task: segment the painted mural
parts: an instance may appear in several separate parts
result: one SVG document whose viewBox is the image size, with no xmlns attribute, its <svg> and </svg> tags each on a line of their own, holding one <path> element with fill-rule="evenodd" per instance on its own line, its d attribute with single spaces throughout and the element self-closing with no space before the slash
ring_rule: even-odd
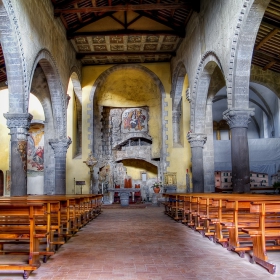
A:
<svg viewBox="0 0 280 280">
<path fill-rule="evenodd" d="M 27 163 L 27 167 L 28 173 L 44 171 L 44 125 L 42 124 L 32 124 L 29 129 L 28 144 Z"/>
<path fill-rule="evenodd" d="M 147 127 L 147 112 L 145 109 L 141 108 L 132 108 L 125 110 L 122 115 L 122 133 L 139 132 L 145 132 L 148 130 Z"/>
</svg>

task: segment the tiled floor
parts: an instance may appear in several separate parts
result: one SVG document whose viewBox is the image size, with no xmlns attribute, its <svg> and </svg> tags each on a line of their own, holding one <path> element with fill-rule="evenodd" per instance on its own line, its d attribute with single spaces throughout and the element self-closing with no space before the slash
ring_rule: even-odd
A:
<svg viewBox="0 0 280 280">
<path fill-rule="evenodd" d="M 163 214 L 164 207 L 149 207 L 140 209 L 110 209 L 106 208 L 100 216 L 85 227 L 74 237 L 61 247 L 57 253 L 49 259 L 47 263 L 43 263 L 40 268 L 32 273 L 29 279 L 47 280 L 52 279 L 65 279 L 122 280 L 169 280 L 192 279 L 253 279 L 280 279 L 280 253 L 274 252 L 268 256 L 279 268 L 275 275 L 271 275 L 263 268 L 258 265 L 250 263 L 247 257 L 243 259 L 236 254 L 228 251 L 219 245 L 212 242 L 180 223 L 174 221 L 167 216 Z M 8 273 L 0 270 L 0 279 L 10 280 L 22 279 L 22 273 Z"/>
</svg>

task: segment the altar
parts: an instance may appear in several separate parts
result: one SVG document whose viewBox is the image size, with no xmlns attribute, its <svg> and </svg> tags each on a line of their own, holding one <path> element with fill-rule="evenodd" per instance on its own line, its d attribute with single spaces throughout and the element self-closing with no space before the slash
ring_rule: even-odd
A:
<svg viewBox="0 0 280 280">
<path fill-rule="evenodd" d="M 134 194 L 135 192 L 139 192 L 141 190 L 138 188 L 108 188 L 108 192 L 115 192 L 119 193 L 120 198 L 121 206 L 129 206 L 129 198 L 131 192 L 132 194 L 132 201 L 134 201 Z"/>
</svg>

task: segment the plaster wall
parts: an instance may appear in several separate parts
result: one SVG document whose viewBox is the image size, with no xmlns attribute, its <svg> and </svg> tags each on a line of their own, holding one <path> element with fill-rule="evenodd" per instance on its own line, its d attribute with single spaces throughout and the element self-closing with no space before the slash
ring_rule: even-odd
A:
<svg viewBox="0 0 280 280">
<path fill-rule="evenodd" d="M 182 145 L 178 145 L 174 146 L 173 143 L 172 117 L 172 101 L 168 93 L 166 100 L 168 103 L 168 116 L 165 118 L 168 120 L 167 125 L 168 130 L 167 135 L 167 140 L 168 148 L 167 150 L 168 154 L 167 161 L 170 162 L 166 172 L 177 172 L 177 192 L 186 192 L 186 170 L 187 168 L 190 174 L 191 168 L 191 151 L 189 143 L 186 136 L 188 131 L 190 130 L 190 104 L 186 98 L 185 94 L 187 89 L 189 86 L 188 76 L 185 76 L 182 92 L 182 102 L 181 100 L 182 108 L 182 112 L 180 122 L 180 138 Z"/>
<path fill-rule="evenodd" d="M 9 132 L 11 131 L 7 128 L 6 124 L 6 120 L 3 115 L 3 113 L 5 113 L 9 111 L 9 100 L 8 91 L 9 90 L 5 89 L 4 90 L 0 90 L 0 101 L 1 99 L 0 106 L 0 145 L 1 149 L 0 156 L 0 170 L 2 170 L 4 174 L 4 187 L 6 183 L 6 177 L 5 175 L 7 170 L 9 170 L 9 149 L 10 137 Z"/>
</svg>

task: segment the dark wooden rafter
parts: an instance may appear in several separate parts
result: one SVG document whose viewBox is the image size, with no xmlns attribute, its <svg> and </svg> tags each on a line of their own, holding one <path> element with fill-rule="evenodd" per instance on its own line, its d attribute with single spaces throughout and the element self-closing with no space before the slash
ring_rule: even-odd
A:
<svg viewBox="0 0 280 280">
<path fill-rule="evenodd" d="M 63 9 L 69 7 L 71 5 L 76 5 L 83 0 L 66 0 L 60 3 L 55 3 L 54 5 L 54 9 Z"/>
<path fill-rule="evenodd" d="M 155 21 L 172 29 L 175 30 L 181 29 L 180 32 L 185 32 L 184 28 L 181 27 L 177 25 L 172 24 L 169 20 L 165 20 L 158 18 L 156 18 L 151 14 L 149 12 L 137 11 L 138 14 L 151 19 Z"/>
<path fill-rule="evenodd" d="M 111 17 L 113 19 L 125 28 L 125 23 L 124 23 L 118 19 L 113 15 L 108 16 Z"/>
<path fill-rule="evenodd" d="M 175 11 L 177 10 L 174 9 L 172 10 L 171 11 L 171 15 L 172 19 L 173 19 Z M 177 3 L 178 3 L 178 0 L 174 1 Z"/>
<path fill-rule="evenodd" d="M 122 5 L 109 6 L 89 7 L 71 8 L 59 9 L 55 8 L 54 11 L 55 15 L 58 15 L 62 13 L 64 14 L 75 13 L 84 13 L 105 12 L 110 12 L 115 11 L 113 12 L 124 11 L 138 11 L 159 10 L 164 9 L 168 10 L 173 9 L 189 9 L 191 8 L 190 4 L 181 3 L 165 4 L 162 3 L 158 4 L 146 4 L 130 5 L 132 4 Z"/>
<path fill-rule="evenodd" d="M 67 34 L 69 34 L 73 33 L 82 28 L 103 18 L 105 18 L 105 17 L 113 15 L 114 12 L 110 12 L 112 13 L 105 13 L 96 17 L 91 18 L 91 19 L 86 21 L 85 19 L 83 22 L 84 23 L 77 24 L 75 27 L 69 28 L 68 27 Z"/>
<path fill-rule="evenodd" d="M 273 55 L 266 52 L 255 50 L 254 49 L 253 55 L 257 58 L 261 58 L 265 60 L 270 62 L 275 61 L 275 63 L 280 64 L 280 57 L 277 55 Z"/>
<path fill-rule="evenodd" d="M 5 68 L 3 66 L 3 69 L 0 65 L 0 71 L 4 74 L 6 75 L 6 71 L 4 70 Z"/>
<path fill-rule="evenodd" d="M 81 22 L 83 22 L 82 18 L 81 13 L 77 13 L 77 15 L 79 22 L 83 23 Z M 78 4 L 76 2 L 74 5 L 75 8 L 78 8 Z"/>
<path fill-rule="evenodd" d="M 265 37 L 261 40 L 255 48 L 257 50 L 258 50 L 267 42 L 274 36 L 279 32 L 279 29 L 276 28 L 274 29 Z"/>
<path fill-rule="evenodd" d="M 144 52 L 146 53 L 140 52 L 124 52 L 126 53 L 120 52 L 92 52 L 88 53 L 77 53 L 76 56 L 77 59 L 82 59 L 88 56 L 92 56 L 96 57 L 101 56 L 119 56 L 117 57 L 124 56 L 122 57 L 131 56 L 140 56 L 159 55 L 165 55 L 174 56 L 177 54 L 174 52 Z"/>
<path fill-rule="evenodd" d="M 270 62 L 262 68 L 264 69 L 262 70 L 267 70 L 271 68 L 271 66 L 272 68 L 275 63 L 276 65 L 276 61 L 274 60 Z"/>
<path fill-rule="evenodd" d="M 127 25 L 127 27 L 128 27 L 134 23 L 142 17 L 142 15 L 138 15 L 137 17 L 130 21 Z"/>
<path fill-rule="evenodd" d="M 96 31 L 69 33 L 67 33 L 67 38 L 70 39 L 74 39 L 75 37 L 88 36 L 109 36 L 120 35 L 124 36 L 131 35 L 163 35 L 176 36 L 180 38 L 184 38 L 185 36 L 185 32 L 181 32 L 180 30 L 176 31 L 170 30 L 144 30 L 124 29 L 120 29 L 122 30 L 102 31 Z"/>
</svg>

